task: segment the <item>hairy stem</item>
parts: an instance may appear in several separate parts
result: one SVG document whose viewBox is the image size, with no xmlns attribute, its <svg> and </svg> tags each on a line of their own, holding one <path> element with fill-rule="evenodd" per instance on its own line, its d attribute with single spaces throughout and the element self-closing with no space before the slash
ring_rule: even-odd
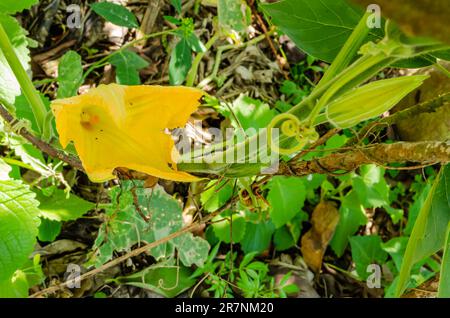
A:
<svg viewBox="0 0 450 318">
<path fill-rule="evenodd" d="M 5 31 L 2 25 L 0 23 L 0 48 L 4 55 L 18 82 L 19 83 L 23 93 L 28 101 L 30 105 L 40 133 L 44 135 L 47 135 L 44 124 L 47 111 L 43 102 L 17 56 Z"/>
</svg>

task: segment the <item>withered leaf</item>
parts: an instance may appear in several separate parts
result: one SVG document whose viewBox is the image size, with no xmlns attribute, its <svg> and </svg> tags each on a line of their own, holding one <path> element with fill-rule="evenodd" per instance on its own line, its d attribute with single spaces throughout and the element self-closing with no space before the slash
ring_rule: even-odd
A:
<svg viewBox="0 0 450 318">
<path fill-rule="evenodd" d="M 316 207 L 313 212 L 311 219 L 312 227 L 301 239 L 301 251 L 307 265 L 315 272 L 319 272 L 322 264 L 323 257 L 328 245 L 331 240 L 339 220 L 339 213 L 334 202 L 328 201 L 321 201 Z"/>
</svg>

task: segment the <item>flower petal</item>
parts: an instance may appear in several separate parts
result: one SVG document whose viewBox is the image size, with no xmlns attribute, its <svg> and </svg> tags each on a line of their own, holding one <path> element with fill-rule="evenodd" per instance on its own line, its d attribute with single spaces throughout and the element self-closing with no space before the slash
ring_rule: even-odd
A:
<svg viewBox="0 0 450 318">
<path fill-rule="evenodd" d="M 187 173 L 178 171 L 175 164 L 170 157 L 174 144 L 171 136 L 166 133 L 165 129 L 180 127 L 185 125 L 191 113 L 196 110 L 203 92 L 195 89 L 180 87 L 142 86 L 125 86 L 114 84 L 100 86 L 83 95 L 61 100 L 57 100 L 52 103 L 52 109 L 55 115 L 61 144 L 65 147 L 72 140 L 88 176 L 93 182 L 101 182 L 114 178 L 113 172 L 115 168 L 123 167 L 143 172 L 156 177 L 177 181 L 194 181 L 199 179 Z"/>
</svg>

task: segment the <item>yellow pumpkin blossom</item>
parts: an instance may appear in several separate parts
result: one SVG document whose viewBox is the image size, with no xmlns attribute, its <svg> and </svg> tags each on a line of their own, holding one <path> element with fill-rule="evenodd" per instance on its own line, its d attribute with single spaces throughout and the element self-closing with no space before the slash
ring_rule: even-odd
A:
<svg viewBox="0 0 450 318">
<path fill-rule="evenodd" d="M 65 147 L 72 141 L 90 179 L 95 182 L 103 182 L 114 178 L 113 172 L 115 168 L 122 167 L 142 172 L 159 178 L 176 181 L 194 181 L 199 179 L 189 174 L 176 170 L 176 165 L 171 156 L 174 145 L 172 138 L 165 130 L 184 126 L 190 116 L 197 108 L 204 93 L 199 90 L 185 87 L 139 86 L 126 86 L 115 84 L 108 84 L 92 89 L 87 93 L 79 96 L 53 101 L 51 107 L 56 119 L 56 125 L 59 135 L 61 145 Z"/>
</svg>

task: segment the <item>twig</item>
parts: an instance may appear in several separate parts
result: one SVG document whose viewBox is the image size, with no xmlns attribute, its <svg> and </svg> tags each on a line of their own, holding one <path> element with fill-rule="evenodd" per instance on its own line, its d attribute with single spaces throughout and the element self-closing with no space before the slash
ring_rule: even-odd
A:
<svg viewBox="0 0 450 318">
<path fill-rule="evenodd" d="M 35 298 L 54 293 L 68 286 L 84 280 L 100 273 L 128 259 L 139 255 L 186 233 L 195 231 L 199 227 L 205 224 L 221 213 L 234 203 L 238 197 L 235 196 L 224 206 L 220 209 L 210 214 L 205 218 L 200 221 L 185 227 L 159 240 L 149 243 L 111 261 L 78 277 L 69 280 L 61 284 L 44 289 L 29 296 L 31 298 Z"/>
<path fill-rule="evenodd" d="M 446 163 L 450 162 L 450 143 L 433 141 L 429 142 L 400 142 L 392 144 L 377 144 L 340 153 L 335 153 L 324 157 L 309 161 L 300 161 L 281 164 L 278 174 L 303 176 L 308 175 L 313 173 L 328 174 L 338 171 L 350 172 L 365 164 L 372 164 L 383 165 L 393 163 L 400 163 L 413 162 L 423 164 L 427 164 Z"/>
<path fill-rule="evenodd" d="M 35 136 L 31 133 L 23 126 L 17 133 L 28 141 L 41 151 L 49 155 L 50 156 L 58 159 L 81 171 L 85 171 L 79 159 L 75 157 L 67 155 L 63 152 L 54 148 L 53 146 L 43 141 Z M 0 104 L 0 116 L 10 125 L 14 125 L 17 121 L 8 111 L 4 106 Z"/>
<path fill-rule="evenodd" d="M 287 73 L 283 71 L 283 66 L 284 66 L 281 62 L 278 52 L 270 36 L 269 31 L 263 20 L 257 11 L 255 4 L 254 6 L 255 1 L 250 1 L 249 6 L 250 6 L 254 16 L 256 17 L 257 21 L 261 28 L 264 34 L 265 35 L 270 48 L 276 59 L 277 63 L 280 68 L 280 70 L 287 81 L 289 77 Z M 289 63 L 285 64 L 289 67 Z"/>
</svg>

